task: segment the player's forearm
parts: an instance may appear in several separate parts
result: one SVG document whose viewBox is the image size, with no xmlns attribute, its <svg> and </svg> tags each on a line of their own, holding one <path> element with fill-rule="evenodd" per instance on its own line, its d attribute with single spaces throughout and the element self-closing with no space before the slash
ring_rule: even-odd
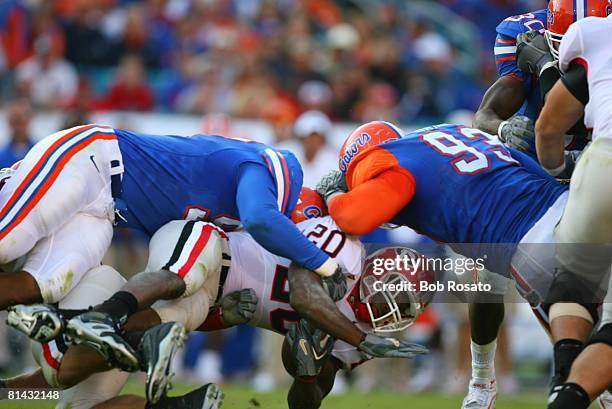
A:
<svg viewBox="0 0 612 409">
<path fill-rule="evenodd" d="M 473 126 L 477 128 L 493 135 L 497 135 L 500 125 L 506 120 L 512 116 L 519 110 L 525 99 L 525 94 L 522 82 L 509 74 L 498 79 L 487 91 L 484 96 L 480 106 L 474 117 Z"/>
<path fill-rule="evenodd" d="M 572 95 L 562 81 L 558 81 L 549 93 L 546 102 L 536 123 L 536 148 L 538 159 L 544 169 L 553 175 L 560 173 L 565 168 L 564 153 L 564 135 L 578 120 L 582 115 L 584 111 L 584 105 Z"/>
<path fill-rule="evenodd" d="M 322 287 L 320 279 L 316 274 L 293 263 L 292 263 L 289 270 L 290 302 L 292 307 L 299 315 L 307 320 L 321 330 L 336 339 L 340 339 L 354 346 L 358 346 L 366 335 L 358 328 L 343 314 L 339 310 L 328 294 Z"/>
<path fill-rule="evenodd" d="M 500 118 L 500 116 L 492 109 L 488 108 L 486 109 L 478 110 L 474 117 L 473 123 L 473 127 L 481 130 L 492 135 L 496 135 L 501 124 L 505 119 Z"/>
</svg>

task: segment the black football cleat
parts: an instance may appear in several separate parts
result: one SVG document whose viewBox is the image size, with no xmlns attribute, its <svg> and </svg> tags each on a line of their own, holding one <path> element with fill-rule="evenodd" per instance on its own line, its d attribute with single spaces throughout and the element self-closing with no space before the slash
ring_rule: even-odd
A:
<svg viewBox="0 0 612 409">
<path fill-rule="evenodd" d="M 218 409 L 222 406 L 224 395 L 219 387 L 215 384 L 209 383 L 199 388 L 184 395 L 176 397 L 163 397 L 158 403 L 150 405 L 151 409 L 173 409 L 180 408 L 203 409 Z"/>
<path fill-rule="evenodd" d="M 40 343 L 45 343 L 50 341 L 58 336 L 62 332 L 66 325 L 65 321 L 57 309 L 51 305 L 43 304 L 34 304 L 32 305 L 17 305 L 8 308 L 7 324 L 12 327 L 23 333 L 31 339 Z"/>
<path fill-rule="evenodd" d="M 147 372 L 146 389 L 146 396 L 148 401 L 153 404 L 158 402 L 165 394 L 167 390 L 171 388 L 171 380 L 174 375 L 170 370 L 171 363 L 175 354 L 184 344 L 187 338 L 185 327 L 181 323 L 173 322 L 169 322 L 154 327 L 146 331 L 141 339 L 138 350 L 143 370 Z"/>
<path fill-rule="evenodd" d="M 65 332 L 69 339 L 76 344 L 84 344 L 89 346 L 97 351 L 113 366 L 128 372 L 133 372 L 138 371 L 140 366 L 138 356 L 132 347 L 120 336 L 117 323 L 108 315 L 97 311 L 89 311 L 75 317 L 68 321 Z"/>
</svg>

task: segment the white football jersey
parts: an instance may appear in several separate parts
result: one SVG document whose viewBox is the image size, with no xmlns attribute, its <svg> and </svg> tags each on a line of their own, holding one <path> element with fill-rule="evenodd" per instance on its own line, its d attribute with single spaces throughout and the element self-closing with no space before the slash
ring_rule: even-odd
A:
<svg viewBox="0 0 612 409">
<path fill-rule="evenodd" d="M 231 265 L 224 288 L 224 294 L 246 288 L 253 288 L 259 299 L 256 311 L 250 324 L 265 329 L 284 334 L 288 325 L 299 320 L 299 315 L 290 307 L 289 300 L 288 272 L 290 260 L 274 255 L 263 248 L 246 232 L 228 232 L 231 255 Z M 356 237 L 348 235 L 341 231 L 330 216 L 321 218 L 314 218 L 301 222 L 297 226 L 307 238 L 331 256 L 343 269 L 346 274 L 349 291 L 344 299 L 337 302 L 338 309 L 353 322 L 358 322 L 347 299 L 361 273 L 365 252 L 363 245 Z M 341 341 L 337 341 L 334 347 L 333 355 L 340 359 L 347 368 L 353 367 L 363 361 L 364 357 L 353 347 Z M 360 323 L 360 327 L 366 330 L 370 328 Z"/>
<path fill-rule="evenodd" d="M 585 108 L 585 125 L 593 130 L 593 139 L 600 138 L 612 138 L 612 47 L 609 43 L 612 32 L 612 15 L 606 18 L 598 17 L 589 17 L 582 19 L 571 25 L 561 42 L 559 63 L 561 69 L 564 73 L 574 60 L 578 60 L 585 65 L 587 72 L 587 77 L 589 96 L 589 101 Z"/>
</svg>

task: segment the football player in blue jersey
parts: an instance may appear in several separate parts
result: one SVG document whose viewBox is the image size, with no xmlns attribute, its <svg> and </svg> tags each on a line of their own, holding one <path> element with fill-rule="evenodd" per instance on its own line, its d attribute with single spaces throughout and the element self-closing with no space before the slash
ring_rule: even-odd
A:
<svg viewBox="0 0 612 409">
<path fill-rule="evenodd" d="M 544 97 L 561 75 L 557 63 L 559 42 L 571 23 L 583 17 L 605 15 L 608 1 L 577 2 L 573 0 L 551 0 L 547 9 L 507 18 L 498 25 L 494 51 L 499 78 L 488 90 L 475 117 L 474 126 L 496 135 L 507 145 L 523 151 L 535 158 L 535 142 L 534 123 L 540 111 Z M 472 324 L 472 348 L 474 360 L 481 360 L 487 345 L 494 345 L 504 314 L 503 304 L 470 304 L 470 315 Z M 553 387 L 567 376 L 571 363 L 582 346 L 587 334 L 562 334 L 558 337 L 563 340 L 555 347 L 555 377 Z M 588 133 L 581 119 L 567 134 L 574 135 L 566 137 L 566 159 L 564 169 L 555 176 L 561 179 L 569 179 L 581 150 L 586 146 Z M 488 406 L 486 395 L 495 396 L 495 391 L 481 391 L 471 388 L 463 408 L 479 408 Z M 493 356 L 489 354 L 489 365 L 493 365 Z"/>
<path fill-rule="evenodd" d="M 341 149 L 340 170 L 323 179 L 317 189 L 327 200 L 330 213 L 340 228 L 351 234 L 365 234 L 386 222 L 407 226 L 440 242 L 448 243 L 457 252 L 471 258 L 487 256 L 484 267 L 495 273 L 514 278 L 526 299 L 536 305 L 542 305 L 546 299 L 555 268 L 554 246 L 539 246 L 537 255 L 525 243 L 553 243 L 553 229 L 560 218 L 567 200 L 567 189 L 544 171 L 536 161 L 518 151 L 507 148 L 496 138 L 479 130 L 446 124 L 423 129 L 404 135 L 394 126 L 385 122 L 373 122 L 360 127 L 351 134 Z M 486 408 L 495 403 L 496 391 L 493 364 L 495 345 L 480 344 L 484 348 L 476 354 L 472 387 L 484 392 L 463 402 L 465 408 Z M 576 337 L 567 335 L 575 330 L 586 338 L 597 318 L 596 305 L 585 305 L 586 315 L 575 316 L 574 311 L 559 311 L 554 324 L 559 330 L 552 333 L 554 342 Z M 555 352 L 563 348 L 558 373 L 568 371 L 567 358 L 576 351 L 564 349 L 571 341 L 555 345 Z M 503 315 L 493 323 L 492 338 L 494 342 Z M 573 325 L 577 317 L 581 319 L 579 328 Z M 483 309 L 492 308 L 496 304 L 483 304 Z M 531 264 L 537 259 L 537 268 Z M 383 203 L 377 197 L 385 197 Z"/>
<path fill-rule="evenodd" d="M 214 223 L 219 228 L 212 228 L 209 223 L 200 223 L 197 232 L 194 224 L 184 232 L 185 246 L 169 257 L 167 266 L 156 274 L 137 277 L 123 289 L 92 311 L 71 320 L 76 332 L 110 340 L 126 316 L 157 299 L 175 298 L 193 292 L 204 280 L 207 273 L 184 275 L 195 262 L 185 250 L 223 239 L 223 231 L 242 226 L 260 244 L 272 253 L 285 257 L 322 276 L 323 285 L 341 296 L 347 290 L 343 276 L 331 258 L 305 238 L 288 217 L 297 201 L 302 182 L 302 170 L 294 154 L 251 141 L 204 135 L 189 137 L 140 134 L 98 125 L 85 125 L 59 132 L 44 139 L 34 146 L 17 168 L 4 174 L 0 198 L 0 264 L 19 262 L 9 273 L 0 275 L 0 310 L 13 305 L 40 302 L 55 303 L 65 296 L 80 280 L 87 271 L 99 264 L 110 243 L 113 225 L 135 228 L 149 234 L 172 220 L 188 219 Z"/>
</svg>

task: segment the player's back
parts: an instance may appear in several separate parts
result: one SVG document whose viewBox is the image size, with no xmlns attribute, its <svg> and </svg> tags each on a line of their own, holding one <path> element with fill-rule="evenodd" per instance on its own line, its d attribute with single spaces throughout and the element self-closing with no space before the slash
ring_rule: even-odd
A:
<svg viewBox="0 0 612 409">
<path fill-rule="evenodd" d="M 151 234 L 167 221 L 188 218 L 212 221 L 228 230 L 238 225 L 239 216 L 235 201 L 239 168 L 242 163 L 252 162 L 268 166 L 263 154 L 271 149 L 260 143 L 227 138 L 220 136 L 199 135 L 188 137 L 165 135 L 147 135 L 116 129 L 124 166 L 123 183 L 123 198 L 127 208 L 122 214 L 128 221 L 120 224 L 139 228 Z M 301 171 L 290 165 L 287 171 L 291 173 L 290 181 L 301 184 Z M 283 155 L 293 163 L 298 163 L 290 152 L 282 151 Z"/>
<path fill-rule="evenodd" d="M 537 163 L 527 156 L 506 148 L 494 137 L 475 129 L 459 126 L 444 124 L 412 132 L 401 139 L 380 146 L 397 159 L 399 165 L 407 170 L 415 177 L 416 191 L 412 201 L 393 218 L 392 223 L 406 225 L 438 241 L 450 243 L 477 243 L 477 246 L 468 246 L 456 250 L 468 256 L 480 257 L 487 252 L 491 258 L 489 268 L 501 273 L 506 273 L 511 251 L 505 252 L 505 246 L 495 246 L 502 243 L 516 244 L 553 204 L 566 189 L 555 180 L 543 172 Z"/>
<path fill-rule="evenodd" d="M 298 320 L 298 314 L 290 307 L 288 277 L 290 260 L 271 254 L 256 243 L 252 237 L 246 232 L 233 232 L 229 234 L 230 252 L 232 257 L 230 270 L 224 289 L 225 293 L 245 288 L 250 288 L 254 289 L 259 299 L 256 312 L 251 324 L 266 329 L 282 333 L 286 333 L 287 325 Z M 331 217 L 326 217 L 309 219 L 296 225 L 304 235 L 333 258 L 343 269 L 346 274 L 349 288 L 355 285 L 360 274 L 364 257 L 364 249 L 359 240 L 340 231 Z M 338 304 L 344 314 L 351 314 L 351 309 L 349 304 L 342 300 Z"/>
</svg>

